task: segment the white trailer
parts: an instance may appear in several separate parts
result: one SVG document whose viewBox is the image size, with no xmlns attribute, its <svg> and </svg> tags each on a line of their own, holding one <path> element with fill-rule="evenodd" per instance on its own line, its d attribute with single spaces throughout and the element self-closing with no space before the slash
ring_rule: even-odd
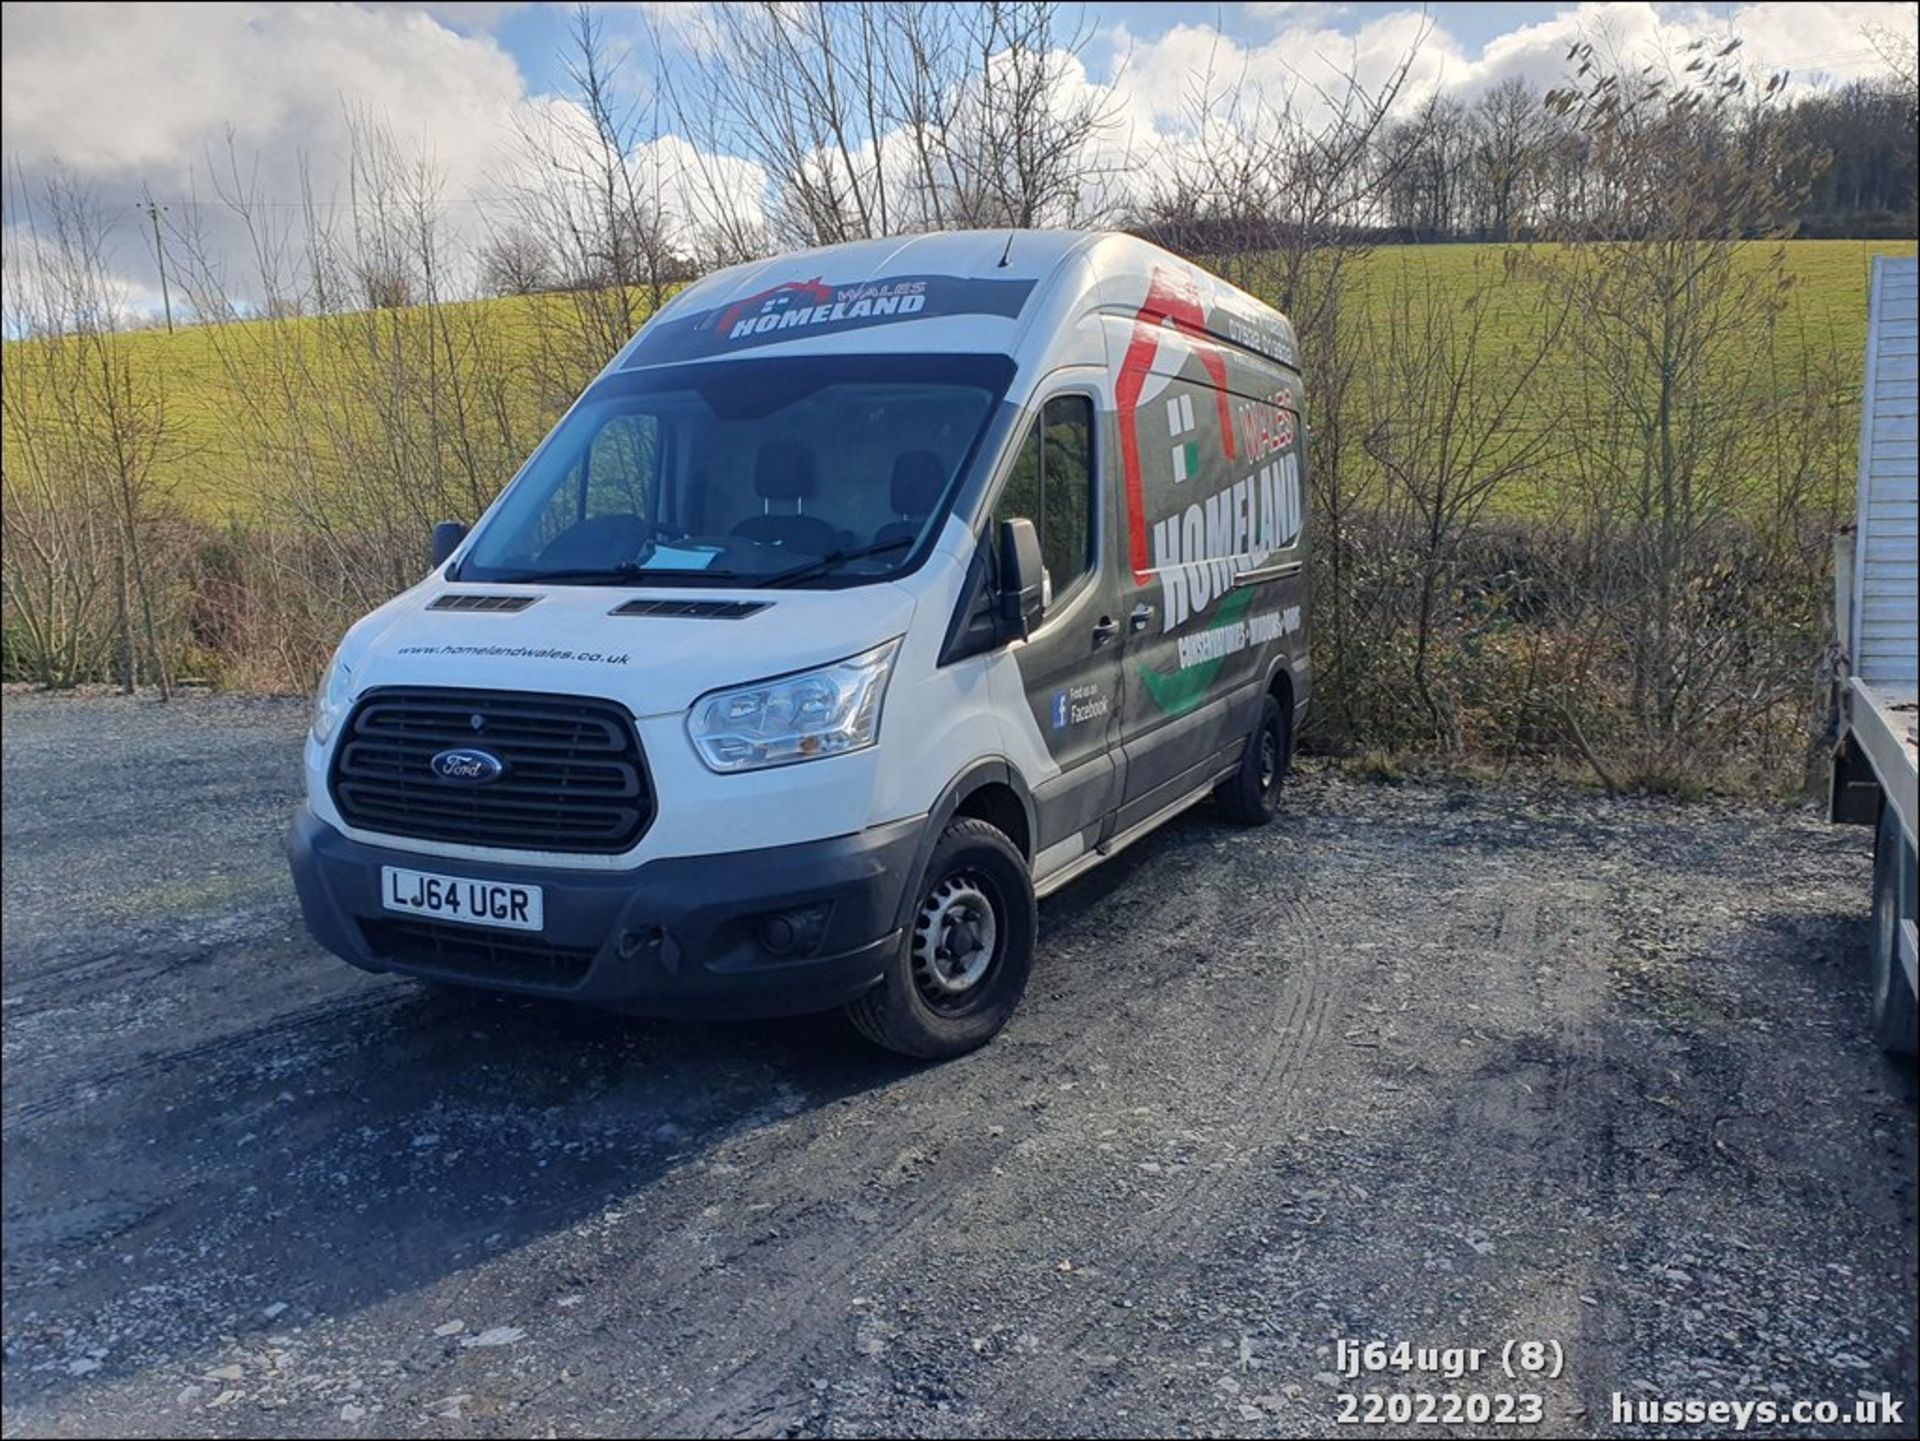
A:
<svg viewBox="0 0 1920 1441">
<path fill-rule="evenodd" d="M 1916 837 L 1920 827 L 1916 814 L 1916 694 L 1920 689 L 1920 551 L 1920 488 L 1916 482 L 1916 420 L 1920 413 L 1920 378 L 1916 372 L 1920 268 L 1914 257 L 1876 257 L 1872 271 L 1855 525 L 1836 545 L 1836 620 L 1845 649 L 1839 676 L 1839 736 L 1832 767 L 1829 814 L 1834 821 L 1875 826 L 1872 946 L 1872 1023 L 1877 1039 L 1889 1050 L 1910 1054 L 1916 1049 Z"/>
</svg>

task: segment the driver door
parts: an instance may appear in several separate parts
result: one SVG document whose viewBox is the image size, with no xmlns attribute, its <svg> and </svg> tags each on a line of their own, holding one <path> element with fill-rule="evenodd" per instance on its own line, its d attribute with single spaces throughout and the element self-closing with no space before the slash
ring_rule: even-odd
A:
<svg viewBox="0 0 1920 1441">
<path fill-rule="evenodd" d="M 1036 855 L 1081 833 L 1093 845 L 1118 801 L 1120 769 L 1117 746 L 1121 647 L 1117 588 L 1107 566 L 1095 401 L 1090 391 L 1066 390 L 1049 396 L 1029 425 L 996 508 L 994 522 L 1025 517 L 1037 528 L 1048 581 L 1044 616 L 1025 641 L 1013 646 L 1027 704 L 1044 746 L 1059 770 L 1031 787 L 1037 824 Z"/>
</svg>

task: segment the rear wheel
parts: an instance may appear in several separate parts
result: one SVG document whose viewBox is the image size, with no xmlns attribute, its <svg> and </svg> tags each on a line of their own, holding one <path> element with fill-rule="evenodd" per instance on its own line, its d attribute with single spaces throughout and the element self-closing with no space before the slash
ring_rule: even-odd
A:
<svg viewBox="0 0 1920 1441">
<path fill-rule="evenodd" d="M 1250 737 L 1237 770 L 1216 787 L 1215 795 L 1226 818 L 1240 824 L 1252 826 L 1265 825 L 1277 812 L 1291 756 L 1291 717 L 1286 714 L 1275 695 L 1264 696 L 1255 730 Z"/>
<path fill-rule="evenodd" d="M 1036 904 L 1024 856 L 1006 835 L 983 820 L 960 817 L 944 830 L 917 882 L 915 909 L 904 939 L 878 986 L 848 1005 L 847 1014 L 857 1029 L 876 1045 L 924 1060 L 958 1056 L 985 1043 L 1002 1028 L 1023 994 L 1031 966 L 1036 927 Z"/>
<path fill-rule="evenodd" d="M 1901 920 L 1914 912 L 1912 868 L 1907 861 L 1904 836 L 1895 810 L 1883 800 L 1876 837 L 1872 926 L 1872 1018 L 1875 1037 L 1884 1049 L 1899 1054 L 1916 1053 L 1916 998 L 1907 981 L 1900 955 Z"/>
</svg>

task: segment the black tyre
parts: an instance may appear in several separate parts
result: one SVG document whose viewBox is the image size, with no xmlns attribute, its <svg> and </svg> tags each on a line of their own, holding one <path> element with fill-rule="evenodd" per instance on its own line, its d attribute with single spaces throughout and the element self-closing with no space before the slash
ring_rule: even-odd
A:
<svg viewBox="0 0 1920 1441">
<path fill-rule="evenodd" d="M 1030 973 L 1036 930 L 1036 904 L 1025 858 L 1002 831 L 979 819 L 961 818 L 950 823 L 937 841 L 914 891 L 916 899 L 905 937 L 879 985 L 847 1006 L 848 1018 L 865 1037 L 885 1049 L 924 1060 L 959 1056 L 984 1044 L 1002 1028 L 1023 994 Z"/>
<path fill-rule="evenodd" d="M 1916 1052 L 1916 999 L 1900 960 L 1901 919 L 1913 913 L 1913 879 L 1902 830 L 1894 808 L 1883 801 L 1876 837 L 1872 923 L 1872 1020 L 1875 1037 L 1884 1050 L 1908 1056 Z"/>
<path fill-rule="evenodd" d="M 1264 697 L 1255 731 L 1248 741 L 1238 770 L 1217 786 L 1214 794 L 1225 816 L 1235 823 L 1252 826 L 1265 825 L 1277 812 L 1291 757 L 1291 717 L 1284 712 L 1278 700 L 1270 694 Z"/>
</svg>

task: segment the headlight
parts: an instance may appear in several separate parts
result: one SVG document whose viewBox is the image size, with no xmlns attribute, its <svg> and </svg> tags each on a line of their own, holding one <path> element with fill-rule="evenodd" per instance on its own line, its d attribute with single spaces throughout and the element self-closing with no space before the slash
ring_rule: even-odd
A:
<svg viewBox="0 0 1920 1441">
<path fill-rule="evenodd" d="M 849 659 L 808 672 L 706 695 L 696 702 L 688 719 L 689 734 L 704 763 L 713 771 L 734 772 L 778 766 L 856 751 L 875 744 L 885 690 L 900 643 L 897 638 Z"/>
<path fill-rule="evenodd" d="M 350 696 L 352 669 L 342 661 L 336 651 L 323 682 L 315 693 L 311 727 L 314 740 L 324 744 L 328 741 L 347 705 Z"/>
</svg>

